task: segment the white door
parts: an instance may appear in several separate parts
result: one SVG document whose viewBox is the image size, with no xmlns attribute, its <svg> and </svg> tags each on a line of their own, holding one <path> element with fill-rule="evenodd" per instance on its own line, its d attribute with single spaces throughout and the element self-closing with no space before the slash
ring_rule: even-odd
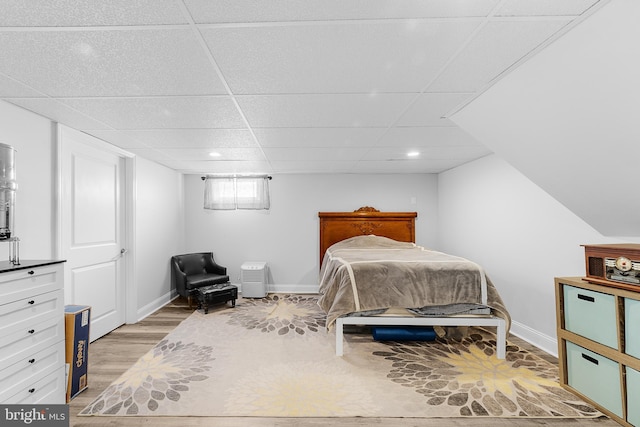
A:
<svg viewBox="0 0 640 427">
<path fill-rule="evenodd" d="M 90 341 L 93 341 L 125 323 L 125 306 L 124 237 L 124 204 L 125 158 L 116 152 L 107 150 L 108 145 L 88 135 L 60 125 L 58 135 L 61 197 L 60 206 L 60 245 L 61 258 L 65 260 L 65 304 L 91 305 Z"/>
</svg>

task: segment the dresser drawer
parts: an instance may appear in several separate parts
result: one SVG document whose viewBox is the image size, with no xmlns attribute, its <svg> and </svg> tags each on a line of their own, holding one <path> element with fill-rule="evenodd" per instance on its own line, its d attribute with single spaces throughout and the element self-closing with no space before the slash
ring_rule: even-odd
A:
<svg viewBox="0 0 640 427">
<path fill-rule="evenodd" d="M 48 319 L 60 317 L 64 311 L 63 294 L 62 289 L 33 296 L 6 304 L 0 306 L 0 337 L 22 329 L 30 329 L 30 325 L 44 321 Z"/>
<path fill-rule="evenodd" d="M 65 342 L 61 341 L 56 344 L 29 356 L 1 370 L 0 371 L 0 402 L 16 394 L 22 389 L 27 389 L 41 378 L 65 365 Z"/>
<path fill-rule="evenodd" d="M 3 304 L 26 298 L 30 296 L 45 293 L 63 288 L 63 264 L 54 264 L 52 265 L 18 270 L 13 272 L 0 274 L 0 293 L 1 297 L 0 304 Z"/>
<path fill-rule="evenodd" d="M 66 399 L 65 392 L 66 388 L 65 381 L 65 368 L 63 365 L 34 383 L 24 388 L 19 389 L 17 393 L 6 400 L 3 404 L 66 404 Z"/>
<path fill-rule="evenodd" d="M 565 329 L 572 332 L 615 349 L 618 348 L 617 332 L 616 309 L 615 298 L 613 295 L 605 294 L 571 286 L 563 285 L 564 303 L 564 315 Z"/>
<path fill-rule="evenodd" d="M 622 408 L 620 370 L 619 363 L 567 341 L 566 346 L 566 352 L 568 384 L 576 390 L 618 416 L 623 417 Z"/>
<path fill-rule="evenodd" d="M 640 359 L 640 301 L 627 298 L 625 298 L 625 352 L 630 355 Z"/>
<path fill-rule="evenodd" d="M 9 366 L 34 354 L 65 339 L 65 331 L 64 316 L 57 317 L 31 325 L 29 330 L 25 328 L 11 333 L 2 338 L 2 344 L 0 347 L 0 366 L 5 367 Z"/>
</svg>

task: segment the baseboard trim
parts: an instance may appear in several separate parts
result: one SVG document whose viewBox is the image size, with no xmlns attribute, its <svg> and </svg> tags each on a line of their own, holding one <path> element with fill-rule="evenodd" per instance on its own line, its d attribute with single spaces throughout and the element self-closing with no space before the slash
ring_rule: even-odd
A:
<svg viewBox="0 0 640 427">
<path fill-rule="evenodd" d="M 310 294 L 317 294 L 319 286 L 317 285 L 306 285 L 297 284 L 293 285 L 268 285 L 268 292 L 281 293 L 287 293 Z"/>
<path fill-rule="evenodd" d="M 303 294 L 317 294 L 319 286 L 310 284 L 267 284 L 267 293 L 280 293 Z M 242 293 L 242 287 L 241 283 L 231 283 L 238 287 L 238 291 L 241 296 Z"/>
<path fill-rule="evenodd" d="M 160 309 L 166 305 L 179 296 L 175 291 L 170 291 L 146 305 L 142 307 L 137 310 L 137 317 L 138 319 L 136 323 L 142 320 Z"/>
<path fill-rule="evenodd" d="M 515 321 L 512 321 L 510 333 L 524 340 L 551 355 L 558 357 L 557 339 L 542 333 L 525 325 Z"/>
</svg>

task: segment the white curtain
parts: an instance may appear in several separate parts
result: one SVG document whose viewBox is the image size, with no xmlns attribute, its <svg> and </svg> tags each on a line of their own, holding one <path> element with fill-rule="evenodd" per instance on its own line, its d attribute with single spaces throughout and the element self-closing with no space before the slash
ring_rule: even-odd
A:
<svg viewBox="0 0 640 427">
<path fill-rule="evenodd" d="M 269 184 L 268 186 L 269 178 L 267 177 L 236 177 L 236 200 L 238 209 L 251 209 L 258 210 L 262 209 L 266 210 L 270 209 Z"/>
<path fill-rule="evenodd" d="M 261 209 L 270 210 L 269 181 L 270 177 L 266 176 L 251 177 L 237 176 L 207 176 L 205 182 L 204 205 L 204 209 L 221 210 L 250 209 L 257 210 Z"/>
<path fill-rule="evenodd" d="M 235 182 L 233 177 L 207 177 L 205 181 L 204 209 L 227 210 L 232 210 L 236 209 Z"/>
</svg>

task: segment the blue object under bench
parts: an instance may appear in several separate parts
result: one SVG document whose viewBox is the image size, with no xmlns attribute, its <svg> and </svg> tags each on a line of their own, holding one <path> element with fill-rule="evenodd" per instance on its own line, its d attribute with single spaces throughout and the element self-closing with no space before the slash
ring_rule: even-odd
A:
<svg viewBox="0 0 640 427">
<path fill-rule="evenodd" d="M 371 328 L 374 340 L 379 341 L 432 341 L 436 339 L 436 334 L 434 328 L 430 326 L 426 327 L 396 326 L 377 326 Z"/>
</svg>

